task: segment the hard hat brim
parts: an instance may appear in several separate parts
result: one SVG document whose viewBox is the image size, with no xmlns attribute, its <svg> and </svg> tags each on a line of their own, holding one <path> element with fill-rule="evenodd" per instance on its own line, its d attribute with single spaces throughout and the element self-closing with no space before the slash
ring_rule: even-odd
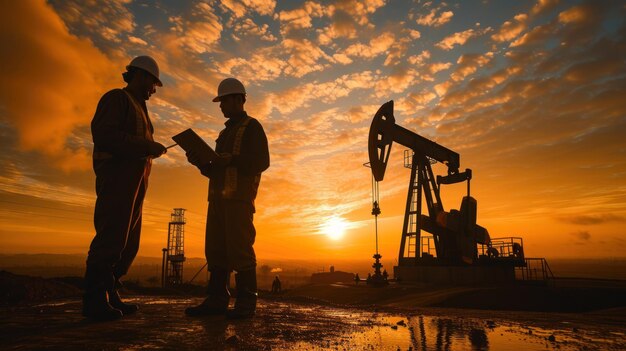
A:
<svg viewBox="0 0 626 351">
<path fill-rule="evenodd" d="M 143 70 L 145 72 L 146 72 L 156 79 L 157 82 L 156 85 L 162 88 L 163 84 L 159 78 L 155 76 L 147 70 L 141 67 L 139 67 L 131 65 L 127 65 L 126 68 L 127 71 L 132 67 Z"/>
<path fill-rule="evenodd" d="M 217 102 L 221 101 L 221 97 L 222 98 L 229 95 L 244 95 L 244 97 L 247 96 L 247 93 L 229 93 L 227 94 L 219 95 L 212 99 L 213 102 Z"/>
</svg>

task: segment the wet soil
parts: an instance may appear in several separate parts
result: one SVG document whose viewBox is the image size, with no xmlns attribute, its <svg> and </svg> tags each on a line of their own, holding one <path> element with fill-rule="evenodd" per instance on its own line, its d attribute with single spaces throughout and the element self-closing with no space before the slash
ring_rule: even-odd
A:
<svg viewBox="0 0 626 351">
<path fill-rule="evenodd" d="M 249 320 L 233 321 L 220 317 L 188 317 L 184 315 L 184 307 L 201 302 L 201 298 L 145 296 L 133 296 L 128 300 L 141 306 L 138 313 L 113 322 L 89 322 L 80 315 L 81 304 L 78 299 L 57 300 L 45 303 L 2 308 L 0 323 L 0 349 L 5 350 L 207 350 L 587 350 L 626 349 L 626 327 L 624 313 L 619 313 L 612 322 L 602 321 L 604 314 L 568 314 L 525 312 L 504 312 L 431 308 L 367 307 L 361 308 L 305 302 L 296 302 L 277 296 L 260 300 L 257 315 Z"/>
<path fill-rule="evenodd" d="M 626 281 L 563 280 L 551 286 L 500 286 L 448 287 L 413 284 L 392 284 L 384 288 L 347 284 L 311 284 L 274 295 L 262 292 L 256 317 L 248 320 L 230 321 L 221 316 L 196 318 L 184 316 L 184 308 L 202 301 L 201 293 L 188 289 L 170 293 L 162 289 L 126 289 L 127 301 L 141 305 L 138 313 L 113 322 L 91 322 L 81 316 L 80 290 L 75 281 L 64 279 L 50 280 L 0 273 L 0 350 L 304 350 L 576 350 L 626 350 Z"/>
</svg>

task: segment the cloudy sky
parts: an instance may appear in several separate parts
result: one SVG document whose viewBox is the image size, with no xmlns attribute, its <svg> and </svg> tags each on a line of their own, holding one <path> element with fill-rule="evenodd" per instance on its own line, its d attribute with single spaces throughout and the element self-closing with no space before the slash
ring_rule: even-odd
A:
<svg viewBox="0 0 626 351">
<path fill-rule="evenodd" d="M 367 135 L 372 116 L 382 103 L 394 99 L 396 123 L 461 154 L 461 169 L 473 169 L 472 194 L 478 201 L 478 221 L 495 237 L 522 236 L 528 257 L 625 257 L 626 226 L 626 6 L 622 1 L 506 1 L 484 0 L 450 2 L 394 0 L 281 1 L 267 0 L 192 1 L 32 1 L 0 1 L 0 207 L 0 253 L 85 253 L 93 235 L 94 178 L 90 155 L 92 146 L 89 124 L 101 94 L 124 85 L 121 74 L 133 55 L 150 54 L 160 63 L 164 85 L 148 102 L 158 141 L 170 145 L 171 136 L 191 126 L 211 144 L 225 121 L 212 101 L 218 82 L 233 75 L 245 83 L 249 94 L 246 110 L 263 124 L 270 142 L 271 168 L 264 173 L 257 203 L 257 253 L 260 259 L 283 258 L 337 259 L 370 257 L 374 250 L 374 226 L 371 211 L 371 174 L 362 164 L 367 161 Z M 160 256 L 167 237 L 167 224 L 173 207 L 187 208 L 186 254 L 192 257 L 202 257 L 208 181 L 174 148 L 155 162 L 144 210 L 144 226 L 140 256 Z M 403 167 L 403 147 L 395 144 L 381 189 L 380 250 L 390 264 L 397 257 L 409 171 Z M 466 187 L 452 184 L 443 189 L 444 209 L 458 208 Z"/>
</svg>

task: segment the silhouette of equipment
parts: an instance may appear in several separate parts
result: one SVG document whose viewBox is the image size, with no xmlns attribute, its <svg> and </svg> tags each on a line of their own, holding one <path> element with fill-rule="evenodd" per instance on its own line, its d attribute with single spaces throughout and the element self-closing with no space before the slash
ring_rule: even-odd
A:
<svg viewBox="0 0 626 351">
<path fill-rule="evenodd" d="M 174 208 L 171 215 L 171 219 L 168 225 L 168 231 L 167 248 L 163 248 L 162 282 L 162 287 L 180 286 L 183 282 L 183 265 L 186 259 L 184 255 L 184 227 L 186 223 L 185 216 L 184 218 L 185 209 L 181 208 Z"/>
<path fill-rule="evenodd" d="M 460 280 L 466 282 L 515 280 L 514 267 L 525 266 L 522 239 L 517 237 L 491 239 L 487 229 L 477 224 L 477 202 L 470 194 L 471 169 L 460 172 L 460 155 L 453 151 L 396 124 L 393 112 L 393 101 L 389 101 L 381 106 L 373 118 L 369 132 L 368 145 L 369 162 L 375 183 L 383 181 L 393 142 L 398 143 L 408 148 L 404 154 L 405 167 L 411 169 L 398 261 L 398 266 L 394 268 L 395 277 L 404 280 L 412 280 L 453 282 Z M 440 194 L 441 186 L 467 182 L 467 195 L 462 199 L 460 209 L 444 210 Z M 437 161 L 447 167 L 447 174 L 435 176 L 432 167 Z M 465 269 L 442 269 L 441 267 L 455 267 L 481 266 L 490 268 L 469 270 Z M 376 217 L 381 212 L 376 203 L 372 212 Z M 422 236 L 422 231 L 432 234 Z M 425 199 L 426 211 L 422 210 Z M 434 270 L 426 267 L 440 267 Z"/>
</svg>

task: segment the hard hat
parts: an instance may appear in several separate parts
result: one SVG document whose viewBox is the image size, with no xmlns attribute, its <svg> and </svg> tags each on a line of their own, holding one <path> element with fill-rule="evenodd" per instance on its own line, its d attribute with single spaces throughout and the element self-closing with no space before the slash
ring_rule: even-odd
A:
<svg viewBox="0 0 626 351">
<path fill-rule="evenodd" d="M 158 87 L 163 85 L 159 77 L 159 68 L 156 62 L 152 57 L 148 56 L 138 56 L 133 59 L 126 67 L 127 71 L 131 67 L 139 68 L 146 71 L 156 78 Z"/>
<path fill-rule="evenodd" d="M 234 78 L 226 78 L 219 84 L 218 89 L 218 95 L 211 101 L 216 102 L 220 101 L 220 98 L 227 95 L 236 94 L 246 94 L 245 88 L 242 83 L 238 80 Z"/>
</svg>

